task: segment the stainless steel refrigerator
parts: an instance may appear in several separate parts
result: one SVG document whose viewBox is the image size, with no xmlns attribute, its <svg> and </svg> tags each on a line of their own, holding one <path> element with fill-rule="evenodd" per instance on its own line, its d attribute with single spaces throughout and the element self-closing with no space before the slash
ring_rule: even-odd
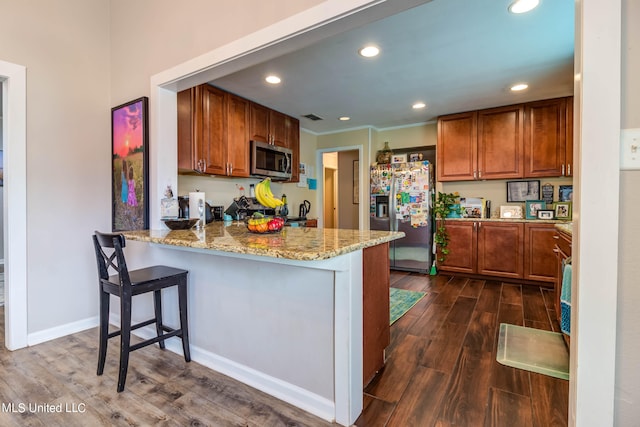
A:
<svg viewBox="0 0 640 427">
<path fill-rule="evenodd" d="M 375 230 L 403 231 L 406 236 L 390 243 L 390 261 L 392 269 L 422 272 L 426 273 L 430 269 L 433 256 L 432 251 L 433 237 L 432 212 L 433 177 L 432 165 L 427 161 L 393 164 L 384 164 L 371 167 L 370 173 L 371 179 L 370 202 L 370 229 Z"/>
</svg>

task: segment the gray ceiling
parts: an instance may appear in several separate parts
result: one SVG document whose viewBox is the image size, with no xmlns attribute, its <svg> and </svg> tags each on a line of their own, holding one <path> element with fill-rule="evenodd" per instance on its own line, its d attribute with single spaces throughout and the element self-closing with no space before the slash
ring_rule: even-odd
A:
<svg viewBox="0 0 640 427">
<path fill-rule="evenodd" d="M 540 6 L 527 14 L 513 15 L 506 10 L 511 0 L 434 0 L 428 3 L 324 40 L 314 45 L 215 80 L 212 84 L 298 118 L 303 128 L 320 133 L 364 126 L 383 128 L 433 121 L 439 115 L 573 94 L 574 0 L 541 0 Z M 380 47 L 382 53 L 374 59 L 364 59 L 356 53 L 366 43 L 373 43 Z M 263 78 L 272 72 L 282 77 L 282 83 L 276 87 L 266 84 Z M 508 90 L 516 82 L 527 82 L 530 88 L 516 95 Z M 410 107 L 416 100 L 427 103 L 427 109 L 414 110 Z M 315 122 L 300 116 L 311 113 L 320 116 L 325 120 Z M 338 116 L 351 116 L 351 121 L 340 122 Z"/>
</svg>

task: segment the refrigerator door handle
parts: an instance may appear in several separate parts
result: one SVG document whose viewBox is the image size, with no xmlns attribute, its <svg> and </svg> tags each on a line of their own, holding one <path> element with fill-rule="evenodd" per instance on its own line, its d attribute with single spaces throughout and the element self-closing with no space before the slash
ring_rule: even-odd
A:
<svg viewBox="0 0 640 427">
<path fill-rule="evenodd" d="M 389 204 L 390 208 L 389 215 L 390 231 L 398 231 L 396 212 L 396 178 L 392 171 L 392 176 L 390 186 L 390 199 Z"/>
</svg>

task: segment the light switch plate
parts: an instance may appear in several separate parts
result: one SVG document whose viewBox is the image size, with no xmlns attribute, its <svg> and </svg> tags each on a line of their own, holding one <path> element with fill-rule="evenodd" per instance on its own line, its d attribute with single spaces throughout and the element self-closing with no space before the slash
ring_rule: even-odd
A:
<svg viewBox="0 0 640 427">
<path fill-rule="evenodd" d="M 621 147 L 620 151 L 621 155 L 620 166 L 620 170 L 640 170 L 640 128 L 633 129 L 621 129 Z"/>
</svg>

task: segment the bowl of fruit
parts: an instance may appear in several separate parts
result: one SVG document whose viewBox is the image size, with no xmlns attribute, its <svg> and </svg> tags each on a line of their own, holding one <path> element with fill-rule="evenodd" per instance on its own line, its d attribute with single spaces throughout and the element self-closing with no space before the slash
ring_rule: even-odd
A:
<svg viewBox="0 0 640 427">
<path fill-rule="evenodd" d="M 246 223 L 249 232 L 262 234 L 267 233 L 275 233 L 281 231 L 284 225 L 285 220 L 281 217 L 275 216 L 266 216 L 259 213 L 254 213 L 251 217 L 247 218 Z"/>
</svg>

